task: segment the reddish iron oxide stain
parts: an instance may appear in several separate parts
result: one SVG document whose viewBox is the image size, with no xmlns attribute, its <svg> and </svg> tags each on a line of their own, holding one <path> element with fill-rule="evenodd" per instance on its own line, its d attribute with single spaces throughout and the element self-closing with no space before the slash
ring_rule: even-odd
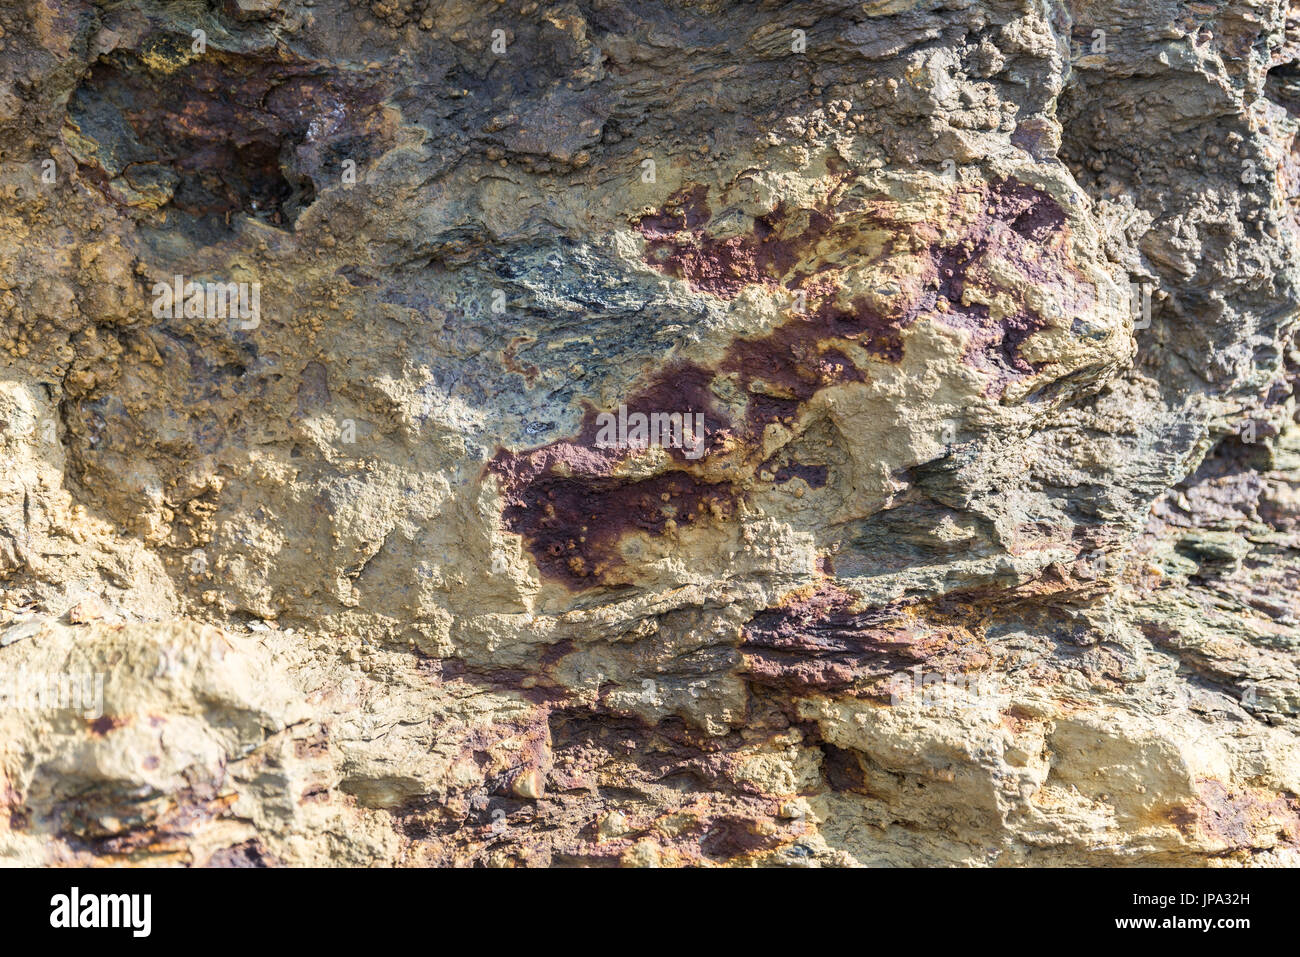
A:
<svg viewBox="0 0 1300 957">
<path fill-rule="evenodd" d="M 760 611 L 744 626 L 741 650 L 746 678 L 754 684 L 798 693 L 810 690 L 840 691 L 864 681 L 902 672 L 919 664 L 934 674 L 961 673 L 987 665 L 987 656 L 980 642 L 971 642 L 969 635 L 941 626 L 929 626 L 912 619 L 903 619 L 897 606 L 858 608 L 852 595 L 826 581 L 811 593 L 800 592 L 778 606 Z M 862 689 L 864 694 L 879 694 L 878 690 Z"/>
<path fill-rule="evenodd" d="M 705 483 L 685 471 L 676 470 L 644 480 L 628 482 L 608 475 L 621 452 L 617 450 L 594 450 L 567 443 L 520 455 L 500 452 L 489 467 L 499 477 L 506 502 L 502 517 L 507 527 L 522 536 L 542 573 L 575 589 L 621 583 L 618 571 L 623 565 L 618 543 L 626 534 L 637 531 L 662 536 L 670 525 L 684 528 L 706 520 L 729 520 L 738 495 L 731 483 Z"/>
<path fill-rule="evenodd" d="M 915 664 L 918 659 L 911 637 L 888 625 L 894 614 L 881 609 L 853 610 L 853 597 L 831 585 L 823 585 L 818 591 L 779 607 L 760 611 L 745 627 L 741 649 L 748 679 L 757 684 L 793 691 L 842 689 L 861 679 L 893 673 Z"/>
<path fill-rule="evenodd" d="M 724 815 L 710 821 L 700 841 L 700 848 L 705 857 L 716 860 L 725 860 L 778 846 L 782 841 L 760 829 L 758 821 L 733 815 Z"/>
<path fill-rule="evenodd" d="M 1199 827 L 1206 835 L 1235 849 L 1258 846 L 1263 841 L 1270 843 L 1276 839 L 1292 847 L 1300 845 L 1300 800 L 1282 795 L 1261 798 L 1246 791 L 1233 792 L 1216 779 L 1203 778 L 1196 782 L 1200 800 L 1191 806 L 1182 806 L 1171 809 L 1167 816 L 1184 834 L 1189 835 Z"/>
<path fill-rule="evenodd" d="M 316 65 L 279 48 L 273 53 L 250 55 L 216 50 L 171 72 L 150 69 L 145 59 L 121 50 L 98 60 L 71 99 L 70 112 L 79 126 L 117 131 L 113 140 L 101 144 L 106 152 L 126 149 L 130 140 L 143 145 L 144 151 L 121 174 L 129 182 L 150 181 L 146 174 L 168 169 L 178 181 L 169 205 L 197 216 L 226 216 L 241 211 L 284 226 L 291 211 L 282 208 L 297 190 L 304 206 L 314 197 L 314 188 L 304 173 L 286 173 L 283 157 L 306 142 L 323 138 L 345 144 L 349 155 L 362 159 L 380 153 L 385 135 L 381 103 L 386 95 L 375 83 L 337 71 L 326 74 Z M 95 164 L 80 167 L 82 174 L 111 197 L 108 172 Z M 165 39 L 157 44 L 165 58 L 180 59 L 189 43 Z M 318 129 L 323 114 L 332 118 L 325 134 Z"/>
<path fill-rule="evenodd" d="M 124 726 L 126 723 L 125 719 L 115 717 L 107 715 L 103 715 L 90 723 L 90 729 L 93 734 L 101 737 L 106 735 L 110 732 Z"/>
<path fill-rule="evenodd" d="M 703 413 L 708 454 L 735 438 L 740 449 L 756 448 L 768 423 L 793 424 L 803 404 L 824 388 L 867 379 L 845 350 L 856 347 L 878 360 L 895 363 L 903 358 L 902 330 L 924 314 L 970 332 L 967 360 L 991 376 L 990 392 L 1000 393 L 1012 378 L 1034 371 L 1017 353 L 1021 342 L 1048 322 L 1027 310 L 996 322 L 985 305 L 961 303 L 967 286 L 992 286 L 984 260 L 991 255 L 1012 264 L 1031 282 L 1060 285 L 1064 274 L 1073 273 L 1064 250 L 1065 213 L 1046 193 L 1008 178 L 980 188 L 981 215 L 950 242 L 935 241 L 930 251 L 937 284 L 890 316 L 882 315 L 859 296 L 846 309 L 836 301 L 837 285 L 825 266 L 808 273 L 794 270 L 804 252 L 840 231 L 845 245 L 856 235 L 851 227 L 836 227 L 832 213 L 864 217 L 891 227 L 868 211 L 778 209 L 756 220 L 751 233 L 718 238 L 706 232 L 712 216 L 703 184 L 678 190 L 660 211 L 641 217 L 636 224 L 647 241 L 647 260 L 656 268 L 717 296 L 732 297 L 751 284 L 803 295 L 809 308 L 764 336 L 733 340 L 716 369 L 680 362 L 658 372 L 626 402 L 629 412 Z M 631 481 L 613 475 L 629 451 L 596 449 L 597 417 L 602 410 L 588 409 L 577 436 L 528 452 L 499 451 L 488 466 L 503 488 L 505 526 L 522 537 L 543 574 L 574 589 L 628 582 L 618 547 L 623 535 L 636 531 L 661 536 L 670 526 L 727 518 L 742 495 L 733 484 L 700 481 L 683 449 L 667 449 L 675 469 L 650 479 Z M 712 387 L 723 377 L 747 397 L 742 421 L 733 422 L 719 406 Z M 777 471 L 775 482 L 801 477 L 814 489 L 825 486 L 826 466 L 787 462 Z M 844 679 L 832 648 L 820 667 L 832 683 Z M 754 635 L 766 634 L 760 621 Z M 778 643 L 770 654 L 784 654 Z"/>
<path fill-rule="evenodd" d="M 517 351 L 520 346 L 536 341 L 531 337 L 525 336 L 514 336 L 502 353 L 502 362 L 505 369 L 522 377 L 527 385 L 531 387 L 539 374 L 538 368 L 530 363 L 521 363 L 518 358 Z"/>
<path fill-rule="evenodd" d="M 845 246 L 852 243 L 852 231 L 837 226 L 826 210 L 789 210 L 783 206 L 756 220 L 751 234 L 717 238 L 703 228 L 709 216 L 705 187 L 695 186 L 672 195 L 661 211 L 642 218 L 636 224 L 647 240 L 646 260 L 654 267 L 705 292 L 731 299 L 750 284 L 805 293 L 813 314 L 782 327 L 753 346 L 766 353 L 765 346 L 797 348 L 802 342 L 839 338 L 854 341 L 874 357 L 895 363 L 902 358 L 901 330 L 926 313 L 972 334 L 967 360 L 992 377 L 989 394 L 999 395 L 1012 378 L 1035 371 L 1017 352 L 1026 338 L 1049 323 L 1028 309 L 993 321 L 986 305 L 961 303 L 967 286 L 996 284 L 985 263 L 992 254 L 1014 266 L 1029 283 L 1062 287 L 1079 274 L 1070 262 L 1064 239 L 1067 235 L 1065 210 L 1045 192 L 1008 177 L 980 187 L 978 216 L 949 242 L 936 241 L 929 250 L 939 288 L 926 291 L 894 318 L 879 315 L 859 296 L 847 310 L 836 302 L 834 280 L 794 271 L 802 253 L 826 237 L 843 233 Z M 1087 307 L 1084 293 L 1066 297 L 1065 309 Z M 899 229 L 865 211 L 846 213 Z M 946 312 L 937 308 L 940 295 L 948 302 Z M 741 348 L 736 360 L 752 360 Z"/>
<path fill-rule="evenodd" d="M 803 229 L 788 238 L 782 238 L 780 230 L 792 216 L 784 205 L 756 219 L 750 233 L 723 237 L 711 236 L 702 227 L 711 215 L 705 200 L 707 187 L 699 185 L 674 192 L 661 211 L 639 218 L 637 227 L 647 239 L 646 261 L 668 275 L 687 281 L 695 288 L 729 299 L 750 285 L 778 286 L 799 261 L 800 250 L 831 232 L 834 220 L 821 210 L 800 211 L 809 218 Z"/>
<path fill-rule="evenodd" d="M 499 452 L 488 467 L 498 477 L 506 503 L 502 516 L 507 528 L 523 537 L 542 574 L 575 589 L 626 582 L 618 543 L 626 533 L 638 531 L 661 536 L 670 520 L 680 529 L 700 522 L 728 520 L 741 496 L 734 484 L 704 482 L 693 475 L 684 449 L 666 449 L 678 468 L 650 479 L 632 482 L 613 477 L 617 464 L 629 454 L 626 450 L 596 448 L 598 410 L 589 409 L 577 437 L 524 453 Z M 683 362 L 667 369 L 626 402 L 629 412 L 675 411 L 704 414 L 707 452 L 716 450 L 738 429 L 752 445 L 768 422 L 792 421 L 800 404 L 819 389 L 839 381 L 861 381 L 861 375 L 848 358 L 836 350 L 815 353 L 815 337 L 783 336 L 786 351 L 771 342 L 741 340 L 722 364 L 748 390 L 761 377 L 765 389 L 782 391 L 783 396 L 751 393 L 744 424 L 736 426 L 720 412 L 710 387 L 718 372 Z M 803 476 L 813 488 L 826 485 L 825 466 L 810 466 Z M 736 352 L 753 358 L 750 366 Z"/>
<path fill-rule="evenodd" d="M 866 381 L 866 376 L 842 350 L 827 343 L 836 339 L 851 340 L 853 327 L 839 316 L 820 311 L 806 317 L 797 317 L 760 338 L 735 340 L 729 347 L 720 365 L 721 373 L 734 377 L 750 397 L 746 413 L 747 427 L 754 438 L 758 438 L 767 423 L 793 420 L 801 404 L 823 389 L 837 384 Z"/>
<path fill-rule="evenodd" d="M 251 839 L 240 844 L 218 850 L 213 853 L 208 863 L 208 867 L 233 868 L 267 868 L 276 863 L 258 839 Z"/>
<path fill-rule="evenodd" d="M 995 284 L 985 265 L 991 255 L 1011 264 L 1028 283 L 1070 290 L 1070 280 L 1079 275 L 1063 245 L 1066 216 L 1059 204 L 1047 194 L 1010 178 L 991 183 L 981 197 L 982 214 L 955 242 L 936 246 L 931 254 L 939 285 L 937 294 L 947 300 L 947 310 L 934 312 L 939 320 L 971 334 L 966 360 L 992 377 L 987 394 L 1000 395 L 1012 379 L 1036 371 L 1034 366 L 1020 357 L 1018 349 L 1029 336 L 1050 324 L 1048 320 L 1027 308 L 994 321 L 987 306 L 979 303 L 963 304 L 963 295 L 968 285 L 989 288 Z M 1067 297 L 1064 309 L 1084 309 L 1089 305 L 1081 293 Z"/>
</svg>

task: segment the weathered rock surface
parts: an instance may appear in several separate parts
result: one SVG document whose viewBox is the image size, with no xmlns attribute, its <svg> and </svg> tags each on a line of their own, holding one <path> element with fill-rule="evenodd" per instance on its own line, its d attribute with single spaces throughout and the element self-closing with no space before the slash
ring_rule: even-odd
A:
<svg viewBox="0 0 1300 957">
<path fill-rule="evenodd" d="M 0 861 L 25 864 L 1300 865 L 1300 424 L 1297 420 L 1300 13 L 1283 0 L 876 0 L 866 3 L 385 0 L 22 0 L 0 12 Z M 604 447 L 601 415 L 700 415 L 701 447 Z"/>
</svg>

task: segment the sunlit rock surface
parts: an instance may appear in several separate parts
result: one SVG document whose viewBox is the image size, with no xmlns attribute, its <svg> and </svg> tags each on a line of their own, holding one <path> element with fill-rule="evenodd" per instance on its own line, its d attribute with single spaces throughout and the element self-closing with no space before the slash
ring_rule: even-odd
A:
<svg viewBox="0 0 1300 957">
<path fill-rule="evenodd" d="M 461 0 L 21 0 L 0 10 L 0 858 L 19 864 L 365 865 L 1300 865 L 1300 427 L 1295 414 L 1300 13 L 1281 0 L 1033 2 L 465 2 Z M 638 441 L 638 417 L 702 428 Z"/>
</svg>

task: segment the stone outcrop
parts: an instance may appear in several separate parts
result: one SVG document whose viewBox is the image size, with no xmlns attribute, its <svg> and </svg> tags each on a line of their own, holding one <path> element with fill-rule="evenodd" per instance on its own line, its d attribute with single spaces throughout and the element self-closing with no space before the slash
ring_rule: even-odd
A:
<svg viewBox="0 0 1300 957">
<path fill-rule="evenodd" d="M 1297 865 L 1300 861 L 1300 427 L 1298 416 L 1300 13 L 1283 0 L 875 0 L 865 3 L 385 0 L 24 0 L 0 13 L 0 861 L 23 864 L 362 865 Z"/>
</svg>

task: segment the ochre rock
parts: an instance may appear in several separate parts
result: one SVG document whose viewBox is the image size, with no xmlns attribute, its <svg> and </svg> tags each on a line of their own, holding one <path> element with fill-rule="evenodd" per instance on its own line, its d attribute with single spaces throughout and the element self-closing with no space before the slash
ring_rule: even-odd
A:
<svg viewBox="0 0 1300 957">
<path fill-rule="evenodd" d="M 1300 865 L 1300 425 L 1297 421 L 1299 11 L 1283 0 L 914 3 L 548 2 L 441 0 L 225 0 L 221 3 L 24 0 L 0 10 L 0 861 L 17 864 L 362 865 Z M 638 417 L 667 429 L 638 441 Z"/>
</svg>

